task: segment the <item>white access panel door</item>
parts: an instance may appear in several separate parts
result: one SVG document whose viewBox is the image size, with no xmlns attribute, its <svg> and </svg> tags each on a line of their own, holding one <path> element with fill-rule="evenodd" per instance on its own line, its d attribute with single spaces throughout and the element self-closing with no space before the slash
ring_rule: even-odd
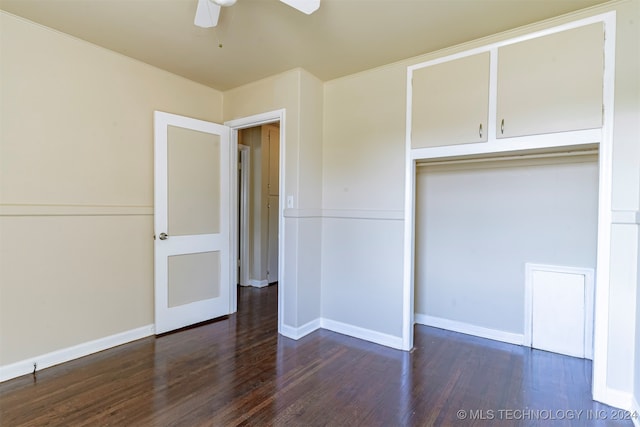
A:
<svg viewBox="0 0 640 427">
<path fill-rule="evenodd" d="M 551 271 L 539 271 L 532 271 L 532 311 L 531 346 L 539 349 L 582 358 L 586 356 L 586 331 L 585 327 L 586 307 L 585 275 Z"/>
<path fill-rule="evenodd" d="M 155 241 L 155 329 L 158 334 L 225 315 L 230 313 L 230 236 L 229 231 L 230 193 L 229 189 L 230 171 L 230 131 L 226 126 L 162 112 L 155 112 L 155 199 L 154 203 Z"/>
</svg>

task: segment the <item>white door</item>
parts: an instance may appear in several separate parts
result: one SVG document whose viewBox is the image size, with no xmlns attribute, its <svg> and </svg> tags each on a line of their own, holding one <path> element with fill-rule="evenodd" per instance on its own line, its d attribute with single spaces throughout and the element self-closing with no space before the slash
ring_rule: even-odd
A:
<svg viewBox="0 0 640 427">
<path fill-rule="evenodd" d="M 155 224 L 155 327 L 158 334 L 225 315 L 230 313 L 230 245 L 229 222 L 230 200 L 229 181 L 230 149 L 230 130 L 226 126 L 162 112 L 155 112 L 155 200 L 154 204 Z"/>
</svg>

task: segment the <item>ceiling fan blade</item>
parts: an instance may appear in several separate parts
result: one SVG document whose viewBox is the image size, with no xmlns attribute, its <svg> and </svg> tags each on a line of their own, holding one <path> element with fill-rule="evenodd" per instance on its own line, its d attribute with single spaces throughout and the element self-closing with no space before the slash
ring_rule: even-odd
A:
<svg viewBox="0 0 640 427">
<path fill-rule="evenodd" d="M 314 12 L 319 8 L 320 4 L 320 0 L 279 0 L 282 2 L 308 15 L 312 14 Z"/>
<path fill-rule="evenodd" d="M 215 4 L 209 0 L 198 0 L 197 8 L 195 17 L 194 22 L 195 25 L 204 28 L 209 28 L 214 27 L 217 25 L 221 8 L 221 6 Z"/>
</svg>

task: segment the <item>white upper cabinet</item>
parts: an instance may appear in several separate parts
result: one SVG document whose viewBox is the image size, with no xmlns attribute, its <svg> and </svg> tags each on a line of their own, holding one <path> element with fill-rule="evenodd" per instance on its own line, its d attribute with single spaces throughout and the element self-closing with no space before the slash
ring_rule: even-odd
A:
<svg viewBox="0 0 640 427">
<path fill-rule="evenodd" d="M 412 148 L 421 148 L 469 143 L 486 142 L 487 136 L 490 60 L 489 51 L 413 70 L 412 87 L 411 143 Z"/>
<path fill-rule="evenodd" d="M 496 138 L 502 138 L 598 128 L 602 126 L 603 82 L 604 57 L 603 53 L 604 31 L 602 22 L 588 25 L 500 47 L 498 53 Z"/>
</svg>

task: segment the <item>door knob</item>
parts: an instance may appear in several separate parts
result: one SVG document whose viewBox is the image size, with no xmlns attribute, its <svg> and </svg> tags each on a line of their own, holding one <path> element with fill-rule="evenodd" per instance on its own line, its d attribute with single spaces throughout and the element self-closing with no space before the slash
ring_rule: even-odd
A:
<svg viewBox="0 0 640 427">
<path fill-rule="evenodd" d="M 165 240 L 169 238 L 168 234 L 167 234 L 163 232 L 164 233 L 160 233 L 159 238 L 161 240 Z"/>
</svg>

